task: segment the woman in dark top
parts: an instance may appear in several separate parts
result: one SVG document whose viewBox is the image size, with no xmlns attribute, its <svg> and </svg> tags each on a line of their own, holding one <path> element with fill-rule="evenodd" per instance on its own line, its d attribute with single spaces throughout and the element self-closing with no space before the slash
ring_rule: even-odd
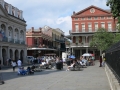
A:
<svg viewBox="0 0 120 90">
<path fill-rule="evenodd" d="M 101 55 L 99 60 L 100 62 L 100 66 L 98 67 L 102 67 L 102 57 Z"/>
</svg>

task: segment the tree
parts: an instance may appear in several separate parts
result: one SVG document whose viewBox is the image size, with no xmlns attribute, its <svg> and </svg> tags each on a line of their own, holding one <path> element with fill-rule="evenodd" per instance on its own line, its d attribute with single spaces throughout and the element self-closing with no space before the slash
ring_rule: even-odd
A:
<svg viewBox="0 0 120 90">
<path fill-rule="evenodd" d="M 113 44 L 114 44 L 120 41 L 120 33 L 115 33 L 114 35 Z"/>
<path fill-rule="evenodd" d="M 107 49 L 108 47 L 109 49 L 109 45 L 110 47 L 113 43 L 114 37 L 113 33 L 109 32 L 108 32 L 103 28 L 102 28 L 98 29 L 98 31 L 93 35 L 93 39 L 90 44 L 91 47 L 97 47 L 99 50 L 103 50 L 102 51 Z"/>
<path fill-rule="evenodd" d="M 109 6 L 110 6 L 111 10 L 112 15 L 113 13 L 114 21 L 116 17 L 118 20 L 118 22 L 119 26 L 118 24 L 117 28 L 120 32 L 120 0 L 107 0 L 107 1 L 106 5 Z"/>
</svg>

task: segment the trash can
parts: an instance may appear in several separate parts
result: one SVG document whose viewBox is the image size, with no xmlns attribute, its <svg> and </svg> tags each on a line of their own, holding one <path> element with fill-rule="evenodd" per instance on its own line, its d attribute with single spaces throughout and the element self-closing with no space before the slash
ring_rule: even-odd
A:
<svg viewBox="0 0 120 90">
<path fill-rule="evenodd" d="M 61 62 L 57 62 L 56 65 L 56 69 L 62 70 L 61 69 Z"/>
<path fill-rule="evenodd" d="M 70 66 L 71 63 L 70 60 L 67 60 L 66 62 L 67 66 Z"/>
</svg>

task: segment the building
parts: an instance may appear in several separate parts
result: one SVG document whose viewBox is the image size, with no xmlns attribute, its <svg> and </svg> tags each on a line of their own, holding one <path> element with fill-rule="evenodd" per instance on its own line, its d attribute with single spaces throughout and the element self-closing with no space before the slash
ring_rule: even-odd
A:
<svg viewBox="0 0 120 90">
<path fill-rule="evenodd" d="M 0 0 L 0 58 L 2 62 L 2 65 L 6 65 L 6 60 L 9 58 L 13 59 L 11 60 L 16 60 L 21 59 L 24 63 L 25 58 L 27 53 L 26 52 L 25 37 L 26 39 L 26 22 L 23 17 L 23 11 L 18 9 L 18 8 L 15 7 L 10 4 L 9 4 L 3 0 Z"/>
<path fill-rule="evenodd" d="M 92 47 L 90 47 L 90 43 L 92 39 L 94 33 L 100 28 L 104 28 L 110 32 L 116 33 L 114 32 L 118 31 L 116 29 L 116 19 L 114 23 L 114 18 L 112 16 L 112 12 L 111 14 L 110 10 L 105 10 L 95 6 L 90 6 L 86 8 L 76 13 L 77 12 L 73 12 L 73 15 L 71 16 L 72 22 L 72 30 L 69 31 L 70 35 L 67 37 L 71 38 L 72 42 L 70 46 L 71 47 L 67 46 L 67 49 L 71 49 L 72 54 L 76 54 L 74 55 L 78 58 L 84 53 L 92 53 L 96 55 L 96 59 L 100 54 L 100 51 L 96 49 L 98 48 Z"/>
<path fill-rule="evenodd" d="M 55 55 L 60 56 L 61 52 L 64 51 L 65 51 L 65 47 L 64 36 L 64 32 L 62 30 L 58 29 L 54 29 L 48 26 L 44 26 L 44 27 L 38 29 L 34 29 L 34 27 L 30 28 L 32 29 L 27 30 L 26 35 L 27 48 L 27 52 L 28 56 L 33 56 L 37 58 L 38 56 L 51 55 Z"/>
</svg>

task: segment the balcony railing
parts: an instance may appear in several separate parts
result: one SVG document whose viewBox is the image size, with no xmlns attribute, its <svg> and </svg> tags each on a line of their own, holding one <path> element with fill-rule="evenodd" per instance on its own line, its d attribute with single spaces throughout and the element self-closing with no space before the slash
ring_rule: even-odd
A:
<svg viewBox="0 0 120 90">
<path fill-rule="evenodd" d="M 66 45 L 66 47 L 85 47 L 85 46 L 89 47 L 90 45 L 90 43 L 71 43 L 70 45 Z"/>
<path fill-rule="evenodd" d="M 20 44 L 25 44 L 25 41 L 20 41 Z"/>
<path fill-rule="evenodd" d="M 62 43 L 66 42 L 64 40 L 56 39 L 54 40 L 61 43 Z"/>
<path fill-rule="evenodd" d="M 8 38 L 6 37 L 4 37 L 4 39 L 3 37 L 1 41 L 6 42 L 8 42 Z"/>
<path fill-rule="evenodd" d="M 13 43 L 14 43 L 14 39 L 11 39 L 9 38 L 8 42 Z"/>
<path fill-rule="evenodd" d="M 20 41 L 18 40 L 13 41 L 17 44 L 20 44 Z"/>
</svg>

